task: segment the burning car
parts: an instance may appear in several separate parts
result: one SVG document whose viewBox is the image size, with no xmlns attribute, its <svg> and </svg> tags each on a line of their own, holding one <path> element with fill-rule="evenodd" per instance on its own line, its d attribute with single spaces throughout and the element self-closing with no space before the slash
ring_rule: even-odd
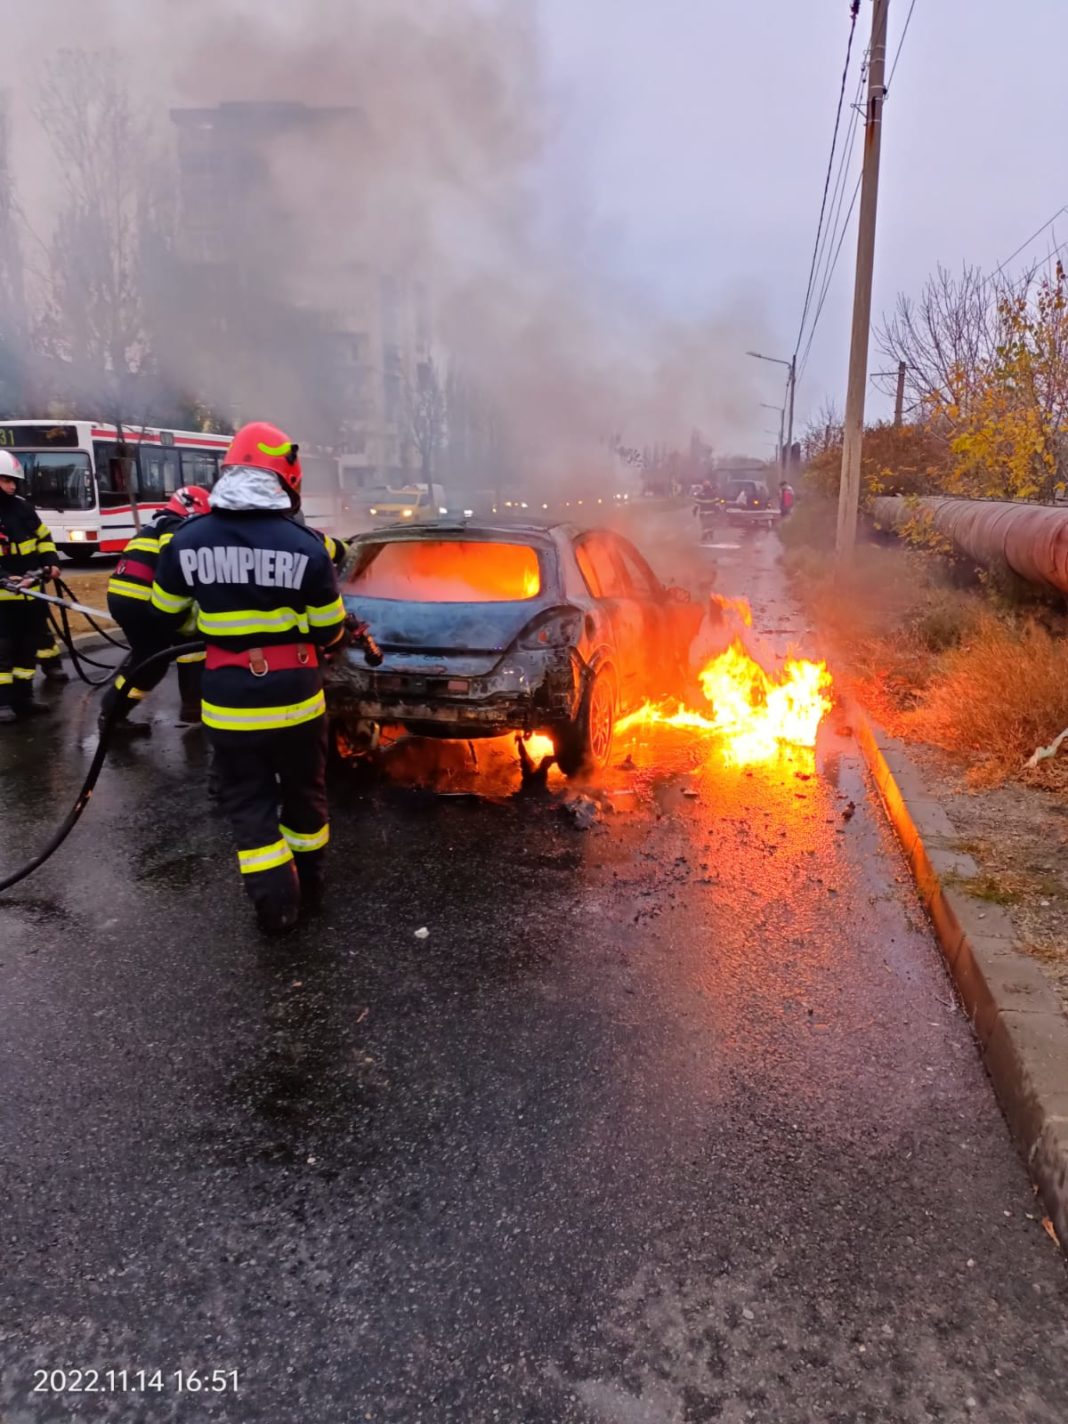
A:
<svg viewBox="0 0 1068 1424">
<path fill-rule="evenodd" d="M 700 621 L 700 610 L 684 589 L 664 586 L 632 543 L 610 531 L 520 524 L 478 525 L 464 522 L 401 526 L 365 533 L 354 539 L 342 573 L 342 593 L 348 612 L 369 624 L 384 660 L 373 670 L 354 649 L 333 664 L 327 678 L 328 704 L 337 733 L 355 742 L 376 726 L 400 726 L 416 736 L 458 739 L 537 733 L 551 737 L 559 766 L 568 775 L 604 765 L 610 754 L 616 719 L 650 699 L 680 693 L 686 679 L 688 649 Z"/>
</svg>

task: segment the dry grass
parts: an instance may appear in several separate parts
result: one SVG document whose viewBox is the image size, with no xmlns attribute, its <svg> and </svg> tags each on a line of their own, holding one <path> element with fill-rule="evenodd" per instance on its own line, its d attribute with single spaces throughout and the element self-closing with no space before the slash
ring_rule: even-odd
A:
<svg viewBox="0 0 1068 1424">
<path fill-rule="evenodd" d="M 1015 777 L 1055 790 L 1068 787 L 1068 750 L 1032 771 L 1024 769 L 1027 759 L 1068 725 L 1068 643 L 1017 610 L 995 604 L 976 588 L 965 590 L 950 585 L 944 565 L 932 555 L 897 544 L 865 544 L 858 549 L 856 570 L 844 583 L 835 581 L 830 569 L 831 511 L 816 504 L 792 530 L 784 560 L 799 592 L 830 639 L 846 672 L 844 679 L 891 733 L 936 745 L 961 761 L 975 784 L 993 785 Z"/>
<path fill-rule="evenodd" d="M 985 612 L 971 637 L 941 658 L 937 676 L 930 681 L 916 709 L 903 719 L 910 734 L 971 761 L 971 778 L 979 784 L 993 784 L 1023 773 L 1026 761 L 1039 746 L 1049 743 L 1068 723 L 1068 646 L 1034 621 L 1020 626 Z M 1068 757 L 1043 763 L 1027 778 L 1045 786 L 1068 786 Z"/>
<path fill-rule="evenodd" d="M 106 591 L 108 579 L 115 569 L 110 564 L 100 568 L 76 570 L 67 565 L 63 566 L 62 575 L 63 581 L 69 586 L 76 600 L 102 610 L 106 610 Z M 69 617 L 72 632 L 77 633 L 89 631 L 89 622 L 79 613 L 71 613 Z M 113 624 L 101 622 L 104 627 L 111 629 Z"/>
</svg>

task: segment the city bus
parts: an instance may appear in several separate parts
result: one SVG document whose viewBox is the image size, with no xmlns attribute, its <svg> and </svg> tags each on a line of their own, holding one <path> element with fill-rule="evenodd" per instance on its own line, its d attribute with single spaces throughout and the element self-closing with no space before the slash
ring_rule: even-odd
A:
<svg viewBox="0 0 1068 1424">
<path fill-rule="evenodd" d="M 27 492 L 62 552 L 76 562 L 87 562 L 95 553 L 120 553 L 139 525 L 151 519 L 179 486 L 192 484 L 212 488 L 218 476 L 220 462 L 230 443 L 230 436 L 138 426 L 117 426 L 82 420 L 62 421 L 20 419 L 0 421 L 0 448 L 9 450 L 21 462 L 27 478 Z"/>
</svg>

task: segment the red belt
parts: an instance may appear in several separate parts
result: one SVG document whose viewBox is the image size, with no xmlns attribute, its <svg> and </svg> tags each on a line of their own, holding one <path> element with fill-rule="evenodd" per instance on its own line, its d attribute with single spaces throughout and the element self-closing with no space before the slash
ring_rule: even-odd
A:
<svg viewBox="0 0 1068 1424">
<path fill-rule="evenodd" d="M 223 667 L 240 667 L 250 671 L 256 676 L 264 676 L 269 672 L 318 667 L 317 649 L 314 645 L 305 643 L 274 645 L 264 648 L 254 648 L 231 652 L 209 642 L 206 649 L 206 669 L 211 670 Z"/>
</svg>

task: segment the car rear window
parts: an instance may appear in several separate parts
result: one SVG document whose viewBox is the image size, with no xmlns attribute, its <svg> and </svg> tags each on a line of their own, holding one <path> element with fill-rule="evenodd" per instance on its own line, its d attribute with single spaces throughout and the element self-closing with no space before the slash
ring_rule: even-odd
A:
<svg viewBox="0 0 1068 1424">
<path fill-rule="evenodd" d="M 367 545 L 361 553 L 344 591 L 369 597 L 416 602 L 472 602 L 485 603 L 519 601 L 534 598 L 542 588 L 537 550 L 525 544 L 463 540 L 401 540 Z"/>
</svg>

